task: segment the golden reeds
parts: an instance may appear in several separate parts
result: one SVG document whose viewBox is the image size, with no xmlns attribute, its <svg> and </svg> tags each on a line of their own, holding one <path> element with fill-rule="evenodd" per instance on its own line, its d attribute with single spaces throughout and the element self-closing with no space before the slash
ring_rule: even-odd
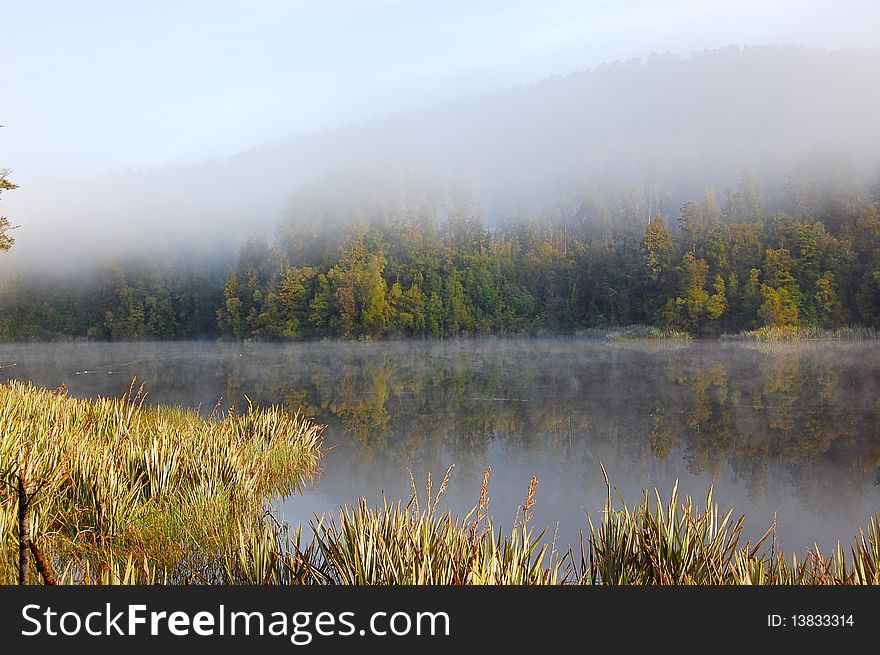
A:
<svg viewBox="0 0 880 655">
<path fill-rule="evenodd" d="M 318 584 L 601 584 L 613 585 L 880 584 L 880 517 L 876 517 L 859 534 L 848 553 L 839 545 L 831 554 L 824 554 L 815 546 L 802 555 L 776 553 L 774 523 L 755 544 L 742 541 L 744 517 L 721 511 L 710 490 L 702 508 L 690 496 L 680 497 L 677 482 L 668 501 L 659 492 L 645 493 L 642 503 L 630 508 L 620 499 L 620 510 L 615 506 L 610 482 L 605 507 L 598 522 L 589 521 L 589 535 L 582 540 L 579 556 L 570 548 L 564 555 L 543 541 L 544 532 L 536 535 L 527 527 L 536 499 L 537 478 L 533 477 L 511 533 L 496 531 L 489 519 L 483 517 L 484 498 L 488 498 L 488 470 L 481 489 L 481 502 L 463 518 L 439 509 L 439 498 L 434 497 L 422 511 L 416 493 L 407 505 L 387 501 L 373 508 L 362 499 L 342 509 L 337 520 L 317 516 L 311 527 L 314 535 L 306 550 L 295 549 L 283 557 L 297 560 L 302 581 Z"/>
<path fill-rule="evenodd" d="M 13 573 L 23 557 L 13 554 L 15 544 L 30 549 L 29 541 L 37 544 L 46 564 L 57 566 L 64 581 L 125 580 L 155 577 L 154 570 L 167 569 L 181 580 L 211 567 L 209 561 L 241 526 L 258 520 L 266 499 L 296 491 L 319 471 L 321 428 L 298 414 L 273 407 L 205 419 L 194 412 L 178 408 L 145 406 L 143 391 L 133 387 L 121 398 L 75 399 L 62 390 L 52 391 L 17 382 L 0 385 L 0 529 L 0 582 L 9 583 L 18 579 Z M 22 535 L 16 516 L 23 496 L 27 499 L 27 534 Z M 95 570 L 112 571 L 116 563 L 131 560 L 145 565 L 97 576 Z M 26 488 L 24 496 L 16 489 L 19 482 Z"/>
</svg>

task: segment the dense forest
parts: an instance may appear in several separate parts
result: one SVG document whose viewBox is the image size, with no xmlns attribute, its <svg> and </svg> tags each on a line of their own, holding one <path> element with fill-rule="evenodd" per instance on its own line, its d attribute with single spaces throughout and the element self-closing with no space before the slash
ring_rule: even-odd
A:
<svg viewBox="0 0 880 655">
<path fill-rule="evenodd" d="M 433 337 L 496 334 L 572 333 L 582 329 L 642 324 L 683 330 L 697 336 L 711 336 L 765 326 L 880 326 L 880 195 L 878 189 L 840 180 L 832 183 L 795 170 L 784 186 L 767 194 L 753 177 L 744 173 L 734 188 L 686 202 L 676 216 L 663 216 L 653 195 L 633 192 L 609 198 L 596 189 L 582 188 L 573 202 L 562 203 L 546 216 L 495 216 L 487 220 L 483 209 L 464 194 L 406 198 L 396 203 L 350 206 L 331 216 L 309 204 L 307 192 L 295 197 L 275 243 L 252 239 L 241 247 L 237 262 L 202 264 L 188 260 L 109 262 L 91 276 L 71 281 L 29 277 L 6 277 L 0 295 L 0 338 L 7 340 L 81 338 L 118 340 L 187 338 L 278 339 Z"/>
</svg>

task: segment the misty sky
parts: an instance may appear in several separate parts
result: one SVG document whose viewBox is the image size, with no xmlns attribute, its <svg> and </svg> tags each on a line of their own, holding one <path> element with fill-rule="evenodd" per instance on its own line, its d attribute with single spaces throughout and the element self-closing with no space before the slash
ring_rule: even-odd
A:
<svg viewBox="0 0 880 655">
<path fill-rule="evenodd" d="M 298 2 L 247 1 L 173 2 L 0 0 L 0 124 L 0 165 L 13 168 L 15 180 L 24 185 L 45 178 L 90 176 L 128 167 L 160 167 L 169 163 L 190 163 L 393 112 L 426 106 L 473 93 L 487 92 L 658 51 L 683 52 L 732 44 L 792 43 L 831 48 L 880 45 L 880 3 L 869 0 L 783 0 L 772 2 L 742 0 L 649 2 L 641 0 L 508 2 L 386 0 Z"/>
</svg>

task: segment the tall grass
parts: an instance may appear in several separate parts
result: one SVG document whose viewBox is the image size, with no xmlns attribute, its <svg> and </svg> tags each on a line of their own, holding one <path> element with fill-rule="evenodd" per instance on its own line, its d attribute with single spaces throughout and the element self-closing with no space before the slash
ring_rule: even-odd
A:
<svg viewBox="0 0 880 655">
<path fill-rule="evenodd" d="M 21 482 L 29 499 L 30 538 L 49 564 L 61 573 L 61 581 L 154 581 L 159 578 L 180 581 L 207 579 L 217 569 L 216 561 L 225 546 L 260 515 L 266 499 L 298 490 L 319 471 L 321 428 L 300 415 L 272 407 L 203 418 L 194 412 L 178 408 L 145 406 L 143 392 L 132 387 L 122 398 L 75 399 L 62 390 L 52 391 L 13 381 L 0 387 L 0 582 L 13 583 L 17 566 L 19 537 L 17 484 Z"/>
<path fill-rule="evenodd" d="M 292 583 L 343 585 L 461 585 L 492 584 L 531 585 L 556 584 L 560 582 L 562 558 L 549 544 L 542 543 L 543 533 L 535 534 L 525 516 L 507 533 L 495 529 L 487 517 L 482 503 L 464 517 L 458 517 L 438 507 L 449 479 L 450 469 L 437 491 L 433 494 L 429 476 L 423 499 L 415 489 L 408 503 L 387 501 L 378 507 L 371 507 L 362 499 L 341 509 L 338 518 L 316 517 L 309 527 L 313 537 L 303 545 L 301 526 L 285 551 L 280 548 L 288 539 L 288 527 L 271 524 L 252 541 L 242 546 L 242 555 L 228 571 L 230 582 Z M 488 474 L 483 489 L 487 488 Z"/>
<path fill-rule="evenodd" d="M 508 533 L 494 527 L 485 514 L 486 478 L 480 504 L 462 518 L 438 509 L 439 497 L 432 498 L 428 488 L 423 505 L 415 491 L 408 504 L 387 502 L 372 508 L 362 499 L 343 508 L 337 518 L 316 517 L 310 527 L 313 537 L 303 545 L 301 528 L 287 550 L 282 550 L 286 528 L 270 526 L 245 548 L 241 562 L 256 569 L 246 575 L 230 575 L 228 581 L 291 584 L 433 584 L 456 585 L 489 584 L 543 585 L 548 584 L 661 585 L 880 585 L 880 516 L 875 516 L 847 549 L 840 545 L 827 555 L 814 546 L 800 553 L 783 554 L 776 546 L 774 525 L 754 544 L 741 539 L 745 517 L 720 511 L 710 489 L 703 507 L 688 496 L 681 497 L 676 484 L 666 501 L 659 492 L 645 493 L 641 503 L 630 507 L 612 495 L 610 483 L 604 509 L 595 522 L 588 520 L 588 529 L 578 549 L 569 548 L 563 553 L 528 526 L 528 510 L 534 502 L 535 478 L 523 506 L 523 516 Z"/>
<path fill-rule="evenodd" d="M 848 340 L 855 341 L 876 339 L 880 338 L 880 333 L 873 328 L 861 326 L 852 326 L 830 329 L 816 327 L 794 326 L 766 326 L 757 329 L 733 334 L 726 334 L 719 337 L 723 341 L 739 341 L 772 342 L 819 340 Z"/>
<path fill-rule="evenodd" d="M 589 328 L 576 331 L 576 336 L 581 338 L 602 340 L 612 342 L 653 340 L 689 342 L 694 339 L 689 333 L 671 328 L 661 328 L 654 326 L 634 325 L 609 328 Z"/>
</svg>

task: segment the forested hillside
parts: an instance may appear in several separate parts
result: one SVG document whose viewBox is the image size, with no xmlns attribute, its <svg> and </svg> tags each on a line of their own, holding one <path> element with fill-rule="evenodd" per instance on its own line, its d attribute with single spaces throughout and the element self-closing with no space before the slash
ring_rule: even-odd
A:
<svg viewBox="0 0 880 655">
<path fill-rule="evenodd" d="M 352 217 L 347 225 L 315 212 L 308 193 L 295 200 L 276 243 L 255 240 L 245 243 L 232 270 L 180 262 L 115 263 L 77 284 L 19 279 L 5 280 L 0 311 L 0 336 L 5 339 L 72 337 L 115 339 L 225 337 L 237 339 L 280 339 L 418 337 L 536 333 L 571 333 L 584 328 L 644 324 L 679 329 L 698 336 L 712 336 L 766 325 L 836 327 L 853 324 L 880 327 L 880 198 L 875 187 L 862 188 L 841 178 L 832 183 L 812 175 L 810 165 L 791 171 L 787 184 L 768 198 L 755 178 L 744 173 L 736 187 L 686 202 L 675 217 L 653 211 L 651 198 L 634 192 L 610 197 L 586 186 L 577 201 L 546 216 L 509 216 L 488 227 L 479 207 L 466 197 L 402 197 L 396 205 L 348 207 Z"/>
<path fill-rule="evenodd" d="M 42 188 L 22 178 L 6 209 L 19 228 L 14 249 L 0 257 L 0 339 L 324 338 L 441 337 L 483 334 L 568 333 L 587 328 L 645 324 L 710 336 L 765 326 L 880 326 L 880 223 L 877 188 L 880 139 L 879 49 L 822 50 L 770 46 L 651 56 L 367 122 L 197 165 L 121 174 L 90 183 L 72 179 L 62 188 Z"/>
<path fill-rule="evenodd" d="M 744 174 L 737 187 L 719 197 L 713 191 L 683 205 L 676 217 L 652 213 L 648 199 L 632 193 L 609 199 L 587 189 L 579 203 L 552 216 L 516 218 L 489 230 L 467 201 L 452 201 L 442 221 L 433 210 L 409 216 L 405 211 L 367 218 L 342 235 L 320 231 L 291 234 L 271 248 L 255 241 L 246 245 L 227 280 L 219 320 L 223 333 L 238 338 L 393 337 L 562 332 L 639 323 L 679 329 L 699 336 L 741 331 L 765 325 L 836 327 L 854 323 L 877 326 L 880 319 L 880 205 L 856 187 L 818 187 L 819 180 L 794 175 L 768 209 L 756 180 Z"/>
</svg>

